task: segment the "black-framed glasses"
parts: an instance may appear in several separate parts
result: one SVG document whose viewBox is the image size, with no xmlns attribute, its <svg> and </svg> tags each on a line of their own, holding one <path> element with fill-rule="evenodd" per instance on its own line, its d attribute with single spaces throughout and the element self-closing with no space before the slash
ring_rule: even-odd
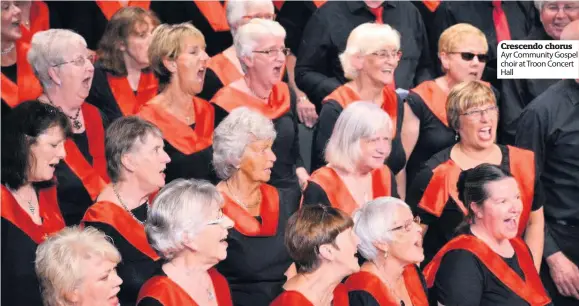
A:
<svg viewBox="0 0 579 306">
<path fill-rule="evenodd" d="M 451 54 L 460 54 L 462 59 L 465 61 L 472 61 L 476 56 L 478 60 L 478 61 L 482 63 L 485 63 L 489 61 L 489 57 L 488 54 L 477 54 L 470 52 L 448 52 Z"/>
<path fill-rule="evenodd" d="M 482 115 L 487 113 L 492 114 L 496 113 L 498 111 L 498 107 L 496 106 L 492 106 L 485 109 L 473 110 L 462 113 L 461 115 L 465 116 L 472 120 L 478 120 L 483 117 L 482 116 Z"/>
<path fill-rule="evenodd" d="M 412 229 L 413 224 L 417 224 L 420 225 L 421 223 L 421 219 L 418 215 L 411 220 L 406 221 L 403 225 L 387 230 L 390 231 L 396 231 L 402 229 L 404 229 L 405 232 L 410 232 Z"/>
<path fill-rule="evenodd" d="M 95 62 L 94 61 L 94 57 L 93 55 L 89 55 L 87 56 L 79 56 L 79 57 L 75 59 L 70 61 L 66 61 L 58 64 L 52 65 L 52 67 L 56 67 L 67 64 L 72 63 L 76 66 L 82 67 L 83 66 L 87 63 L 85 62 L 88 61 L 91 63 Z"/>
<path fill-rule="evenodd" d="M 291 54 L 291 50 L 288 48 L 282 48 L 280 49 L 259 50 L 256 50 L 252 52 L 257 53 L 264 54 L 271 57 L 275 57 L 279 55 L 279 53 L 281 53 L 285 56 L 287 56 Z"/>
</svg>

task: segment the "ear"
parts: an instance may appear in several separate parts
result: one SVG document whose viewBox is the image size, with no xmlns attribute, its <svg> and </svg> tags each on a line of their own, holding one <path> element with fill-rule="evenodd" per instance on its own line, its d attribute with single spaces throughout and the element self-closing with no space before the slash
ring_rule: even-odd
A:
<svg viewBox="0 0 579 306">
<path fill-rule="evenodd" d="M 328 261 L 333 261 L 335 257 L 335 256 L 334 252 L 337 251 L 331 244 L 324 244 L 319 247 L 319 251 L 320 257 Z"/>
<path fill-rule="evenodd" d="M 130 153 L 125 153 L 125 154 L 121 156 L 121 164 L 127 171 L 131 172 L 135 172 L 138 166 L 135 160 L 133 155 Z"/>
<path fill-rule="evenodd" d="M 364 56 L 363 56 L 359 53 L 355 53 L 357 54 L 352 55 L 350 60 L 352 67 L 358 71 L 362 70 L 364 65 Z"/>
<path fill-rule="evenodd" d="M 443 70 L 446 71 L 448 71 L 449 70 L 450 62 L 449 54 L 445 52 L 441 52 L 440 51 L 439 56 Z"/>
<path fill-rule="evenodd" d="M 198 251 L 199 249 L 198 243 L 197 243 L 196 239 L 189 234 L 190 233 L 185 232 L 183 235 L 182 244 L 187 247 L 194 251 Z"/>
<path fill-rule="evenodd" d="M 242 56 L 240 59 L 240 60 L 246 67 L 250 68 L 254 66 L 254 62 L 253 57 L 247 56 Z"/>
<path fill-rule="evenodd" d="M 59 68 L 55 67 L 49 67 L 47 71 L 50 78 L 57 86 L 61 86 L 62 85 L 62 81 L 57 70 Z"/>
<path fill-rule="evenodd" d="M 126 44 L 124 42 L 120 41 L 118 41 L 116 45 L 117 49 L 121 51 L 121 52 L 125 52 L 126 50 Z"/>
<path fill-rule="evenodd" d="M 473 202 L 471 202 L 470 207 L 474 214 L 475 219 L 480 218 L 482 217 L 483 211 L 482 213 L 482 208 L 480 206 Z"/>
<path fill-rule="evenodd" d="M 376 249 L 385 253 L 388 253 L 389 249 L 389 245 L 388 244 L 384 242 L 377 241 L 373 243 L 373 245 Z"/>
<path fill-rule="evenodd" d="M 177 65 L 175 60 L 171 59 L 165 57 L 163 60 L 163 64 L 168 71 L 172 74 L 176 73 L 177 69 Z"/>
<path fill-rule="evenodd" d="M 72 292 L 68 292 L 64 293 L 64 297 L 66 301 L 70 302 L 72 304 L 78 304 L 80 301 L 80 293 L 78 288 L 75 288 Z"/>
</svg>

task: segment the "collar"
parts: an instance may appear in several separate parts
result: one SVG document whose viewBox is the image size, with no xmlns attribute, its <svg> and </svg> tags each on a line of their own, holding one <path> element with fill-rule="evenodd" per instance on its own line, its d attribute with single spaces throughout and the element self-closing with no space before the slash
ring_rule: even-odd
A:
<svg viewBox="0 0 579 306">
<path fill-rule="evenodd" d="M 350 12 L 354 13 L 361 10 L 367 10 L 368 12 L 368 8 L 366 5 L 364 1 L 346 1 L 346 4 L 350 11 Z M 387 7 L 396 8 L 396 1 L 384 1 L 381 6 L 383 7 Z"/>
</svg>

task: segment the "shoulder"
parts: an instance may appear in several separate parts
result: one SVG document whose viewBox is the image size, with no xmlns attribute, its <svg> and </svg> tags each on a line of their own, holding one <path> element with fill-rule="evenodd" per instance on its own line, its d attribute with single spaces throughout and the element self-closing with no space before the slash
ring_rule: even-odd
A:
<svg viewBox="0 0 579 306">
<path fill-rule="evenodd" d="M 450 160 L 450 155 L 452 148 L 453 147 L 449 147 L 433 155 L 425 164 L 429 169 L 433 170 L 437 168 L 440 165 Z"/>
</svg>

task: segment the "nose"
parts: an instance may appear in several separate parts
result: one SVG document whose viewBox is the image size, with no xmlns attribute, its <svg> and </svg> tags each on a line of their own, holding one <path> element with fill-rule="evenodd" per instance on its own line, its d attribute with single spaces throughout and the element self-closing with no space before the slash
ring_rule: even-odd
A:
<svg viewBox="0 0 579 306">
<path fill-rule="evenodd" d="M 235 224 L 234 221 L 227 216 L 223 216 L 224 219 L 222 224 L 224 228 L 228 229 L 232 228 Z"/>
<path fill-rule="evenodd" d="M 14 10 L 14 14 L 17 15 L 21 15 L 22 11 L 17 5 L 13 3 L 12 6 Z"/>
<path fill-rule="evenodd" d="M 118 275 L 116 271 L 117 270 L 113 271 L 113 282 L 115 286 L 120 286 L 123 282 L 123 281 Z"/>
<path fill-rule="evenodd" d="M 267 157 L 269 161 L 274 162 L 278 159 L 277 158 L 275 154 L 272 150 L 273 149 L 268 149 L 268 153 Z"/>
<path fill-rule="evenodd" d="M 58 147 L 57 153 L 57 157 L 60 159 L 64 159 L 66 156 L 66 150 L 64 144 L 64 142 L 62 142 Z"/>
<path fill-rule="evenodd" d="M 161 158 L 162 162 L 162 163 L 166 164 L 170 162 L 171 160 L 170 156 L 167 154 L 165 150 L 162 150 Z"/>
<path fill-rule="evenodd" d="M 204 61 L 206 61 L 210 58 L 209 57 L 205 50 L 203 50 L 201 55 L 201 59 Z"/>
</svg>

